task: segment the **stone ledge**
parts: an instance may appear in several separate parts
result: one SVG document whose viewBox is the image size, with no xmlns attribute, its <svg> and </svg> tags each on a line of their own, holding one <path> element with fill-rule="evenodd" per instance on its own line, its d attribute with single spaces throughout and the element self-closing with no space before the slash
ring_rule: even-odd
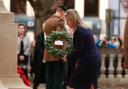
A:
<svg viewBox="0 0 128 89">
<path fill-rule="evenodd" d="M 0 20 L 1 22 L 0 23 L 14 23 L 15 18 L 14 20 L 14 14 L 10 12 L 6 13 L 2 13 L 0 10 Z"/>
<path fill-rule="evenodd" d="M 14 13 L 9 12 L 5 7 L 3 1 L 4 0 L 0 0 L 0 21 L 2 21 L 2 23 L 14 22 Z"/>
<path fill-rule="evenodd" d="M 20 78 L 20 75 L 18 74 L 0 74 L 0 78 Z"/>
<path fill-rule="evenodd" d="M 7 89 L 9 88 L 5 88 L 1 80 L 0 81 L 0 89 Z"/>
<path fill-rule="evenodd" d="M 1 81 L 4 87 L 6 87 L 8 89 L 31 89 L 31 87 L 29 87 L 24 84 L 22 79 L 20 78 L 0 78 Z M 1 88 L 0 87 L 0 89 L 1 89 Z"/>
<path fill-rule="evenodd" d="M 4 13 L 8 13 L 8 12 L 5 7 L 3 1 L 4 0 L 0 0 L 0 12 Z"/>
</svg>

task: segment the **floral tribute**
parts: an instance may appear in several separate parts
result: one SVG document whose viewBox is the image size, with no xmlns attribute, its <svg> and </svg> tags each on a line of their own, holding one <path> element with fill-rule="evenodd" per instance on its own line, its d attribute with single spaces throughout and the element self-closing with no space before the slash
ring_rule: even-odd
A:
<svg viewBox="0 0 128 89">
<path fill-rule="evenodd" d="M 18 67 L 17 73 L 21 75 L 20 76 L 25 84 L 26 85 L 30 87 L 30 82 L 26 77 L 26 76 L 23 71 L 21 67 Z"/>
<path fill-rule="evenodd" d="M 59 57 L 64 57 L 64 55 L 65 55 L 70 52 L 71 52 L 72 48 L 72 42 L 73 44 L 72 37 L 65 32 L 63 31 L 64 32 L 53 31 L 53 33 L 47 36 L 45 42 L 45 47 L 48 51 L 48 53 L 54 56 Z M 57 42 L 59 45 L 56 45 Z M 61 43 L 61 47 L 60 45 Z"/>
</svg>

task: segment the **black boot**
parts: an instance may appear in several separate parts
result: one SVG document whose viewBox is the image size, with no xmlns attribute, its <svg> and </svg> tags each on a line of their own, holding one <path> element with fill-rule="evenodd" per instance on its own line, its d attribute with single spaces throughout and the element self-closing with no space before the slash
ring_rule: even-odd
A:
<svg viewBox="0 0 128 89">
<path fill-rule="evenodd" d="M 39 84 L 35 83 L 33 85 L 33 89 L 37 89 Z"/>
</svg>

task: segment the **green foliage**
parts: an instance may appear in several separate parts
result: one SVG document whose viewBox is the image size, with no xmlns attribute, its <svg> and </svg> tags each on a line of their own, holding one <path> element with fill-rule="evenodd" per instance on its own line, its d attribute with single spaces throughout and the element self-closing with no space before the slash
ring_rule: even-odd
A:
<svg viewBox="0 0 128 89">
<path fill-rule="evenodd" d="M 53 33 L 47 36 L 45 43 L 45 47 L 48 51 L 48 53 L 54 56 L 58 57 L 62 57 L 68 53 L 72 51 L 73 47 L 73 41 L 72 37 L 67 34 L 66 32 L 62 32 L 54 31 Z M 63 49 L 59 49 L 54 46 L 54 43 L 56 40 L 60 40 L 64 42 L 64 44 L 63 47 L 64 45 Z"/>
</svg>

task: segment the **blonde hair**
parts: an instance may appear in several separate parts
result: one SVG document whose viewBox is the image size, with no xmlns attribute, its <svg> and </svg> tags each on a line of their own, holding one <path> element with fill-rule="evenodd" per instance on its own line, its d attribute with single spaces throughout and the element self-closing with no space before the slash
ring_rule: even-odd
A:
<svg viewBox="0 0 128 89">
<path fill-rule="evenodd" d="M 77 26 L 78 25 L 83 27 L 86 28 L 85 25 L 81 19 L 79 13 L 74 9 L 68 9 L 70 10 L 66 11 L 65 16 L 65 18 L 69 19 L 73 21 L 75 26 Z"/>
</svg>

